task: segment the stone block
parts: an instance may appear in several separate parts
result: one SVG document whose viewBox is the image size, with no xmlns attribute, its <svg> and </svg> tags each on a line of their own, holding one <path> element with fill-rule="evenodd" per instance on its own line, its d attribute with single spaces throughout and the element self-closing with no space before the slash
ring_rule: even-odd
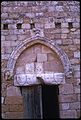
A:
<svg viewBox="0 0 81 120">
<path fill-rule="evenodd" d="M 54 12 L 55 11 L 55 7 L 53 6 L 49 6 L 48 9 L 49 12 Z"/>
<path fill-rule="evenodd" d="M 73 39 L 74 44 L 77 45 L 75 44 L 80 44 L 80 39 L 76 38 L 78 39 Z"/>
<path fill-rule="evenodd" d="M 67 38 L 67 34 L 61 34 L 61 38 L 63 39 Z"/>
<path fill-rule="evenodd" d="M 78 98 L 79 103 L 81 100 L 81 95 L 79 94 L 77 94 Z"/>
<path fill-rule="evenodd" d="M 17 36 L 15 35 L 9 35 L 4 38 L 7 40 L 11 40 L 9 41 L 17 40 Z"/>
<path fill-rule="evenodd" d="M 69 109 L 69 103 L 62 103 L 62 110 L 66 110 Z"/>
<path fill-rule="evenodd" d="M 68 23 L 61 23 L 61 27 L 63 28 L 67 28 L 68 27 Z"/>
<path fill-rule="evenodd" d="M 53 38 L 56 39 L 60 39 L 61 38 L 61 34 L 59 33 L 57 34 L 56 32 L 54 35 L 53 33 Z"/>
<path fill-rule="evenodd" d="M 76 58 L 71 58 L 73 59 L 70 59 L 71 64 L 79 64 L 80 62 L 80 60 Z"/>
<path fill-rule="evenodd" d="M 80 58 L 80 53 L 81 52 L 78 51 L 74 52 L 74 58 Z"/>
<path fill-rule="evenodd" d="M 78 99 L 76 94 L 69 94 L 65 95 L 59 95 L 59 101 L 62 102 L 77 102 L 77 98 Z"/>
<path fill-rule="evenodd" d="M 42 52 L 42 45 L 38 44 L 37 44 L 33 46 L 33 51 L 36 55 L 37 54 Z"/>
<path fill-rule="evenodd" d="M 9 23 L 8 28 L 12 30 L 13 28 L 13 30 L 16 29 L 16 24 L 10 24 Z"/>
<path fill-rule="evenodd" d="M 6 60 L 9 59 L 10 55 L 11 54 L 3 54 L 2 53 L 1 58 Z"/>
<path fill-rule="evenodd" d="M 55 27 L 54 21 L 52 22 L 49 20 L 47 20 L 44 25 L 45 29 L 54 29 Z M 54 32 L 52 31 L 48 30 L 50 31 L 48 32 Z M 49 16 L 49 18 L 50 18 L 50 17 Z"/>
<path fill-rule="evenodd" d="M 73 65 L 74 71 L 80 71 L 80 65 L 74 65 L 74 67 Z"/>
<path fill-rule="evenodd" d="M 5 36 L 1 35 L 1 41 L 5 41 Z"/>
<path fill-rule="evenodd" d="M 28 63 L 31 63 L 36 61 L 36 54 L 31 54 L 33 53 L 30 54 L 26 53 L 28 54 L 23 54 L 23 58 L 22 56 L 19 60 L 19 63 L 18 63 L 21 67 L 21 63 L 23 65 L 24 63 L 24 65 Z"/>
<path fill-rule="evenodd" d="M 73 27 L 75 28 L 79 28 L 80 27 L 80 23 L 78 21 L 77 23 L 73 23 Z"/>
<path fill-rule="evenodd" d="M 80 71 L 76 71 L 74 74 L 75 79 L 76 78 L 80 78 Z"/>
<path fill-rule="evenodd" d="M 19 41 L 27 39 L 27 36 L 25 35 L 18 35 L 18 40 L 21 40 Z"/>
<path fill-rule="evenodd" d="M 8 13 L 2 13 L 1 16 L 2 19 L 4 19 L 8 18 Z"/>
<path fill-rule="evenodd" d="M 73 94 L 73 85 L 71 84 L 64 84 L 66 85 L 61 85 L 59 86 L 59 90 L 60 94 Z"/>
<path fill-rule="evenodd" d="M 23 66 L 21 67 L 17 67 L 16 72 L 16 74 L 24 73 L 25 72 L 25 68 Z"/>
<path fill-rule="evenodd" d="M 10 54 L 12 51 L 12 47 L 8 46 L 6 46 L 4 47 L 5 51 L 4 49 L 5 54 Z"/>
<path fill-rule="evenodd" d="M 70 119 L 71 118 L 77 118 L 77 115 L 76 110 L 63 110 L 65 111 L 60 111 L 60 117 L 65 119 L 66 118 Z"/>
<path fill-rule="evenodd" d="M 17 86 L 22 86 L 33 85 L 31 84 L 35 85 L 33 84 L 38 84 L 38 82 L 36 78 L 36 75 L 31 73 L 26 73 L 28 74 L 21 74 L 14 76 L 14 85 Z"/>
<path fill-rule="evenodd" d="M 41 16 L 39 17 L 43 16 L 43 12 L 38 12 L 40 13 L 36 13 L 36 17 L 38 17 Z"/>
<path fill-rule="evenodd" d="M 80 118 L 81 116 L 81 110 L 77 110 L 77 118 Z"/>
<path fill-rule="evenodd" d="M 56 42 L 59 46 L 60 45 L 62 44 L 62 40 L 56 40 Z"/>
<path fill-rule="evenodd" d="M 42 53 L 52 53 L 51 49 L 50 49 L 47 47 L 46 46 L 42 46 Z"/>
<path fill-rule="evenodd" d="M 23 112 L 6 112 L 6 119 L 23 119 Z"/>
<path fill-rule="evenodd" d="M 14 86 L 10 86 L 8 87 L 7 88 L 7 96 L 21 96 L 21 92 L 19 88 Z"/>
<path fill-rule="evenodd" d="M 27 63 L 25 67 L 25 73 L 34 73 L 34 68 L 35 70 L 34 66 L 34 63 Z"/>
<path fill-rule="evenodd" d="M 62 31 L 60 32 L 65 33 L 69 33 L 69 29 L 65 28 L 60 30 Z"/>
<path fill-rule="evenodd" d="M 70 109 L 74 110 L 74 109 L 78 110 L 76 109 L 80 109 L 80 102 L 72 102 L 74 103 L 69 103 Z"/>
<path fill-rule="evenodd" d="M 56 11 L 64 11 L 63 8 L 63 6 L 56 6 Z"/>
<path fill-rule="evenodd" d="M 63 68 L 62 64 L 57 60 L 59 59 L 54 59 L 54 60 L 49 62 L 45 62 L 43 65 L 44 69 L 44 71 L 50 71 L 59 72 L 63 72 Z"/>
<path fill-rule="evenodd" d="M 43 73 L 43 63 L 35 63 L 35 73 Z"/>
<path fill-rule="evenodd" d="M 23 105 L 11 105 L 9 106 L 10 110 L 8 111 L 13 112 L 23 112 Z"/>
<path fill-rule="evenodd" d="M 22 104 L 23 102 L 23 97 L 21 96 L 8 96 L 7 98 L 6 96 L 5 103 L 6 104 Z"/>
<path fill-rule="evenodd" d="M 53 61 L 54 59 L 54 54 L 52 53 L 48 53 L 47 56 L 47 60 L 49 61 Z"/>
<path fill-rule="evenodd" d="M 37 62 L 43 62 L 47 61 L 47 54 L 37 54 Z"/>
<path fill-rule="evenodd" d="M 26 13 L 27 14 L 24 16 L 28 17 L 32 17 L 30 18 L 35 17 L 35 14 L 33 13 Z"/>
<path fill-rule="evenodd" d="M 22 28 L 25 29 L 30 29 L 30 24 L 22 24 Z"/>
<path fill-rule="evenodd" d="M 78 48 L 74 45 L 69 45 L 68 48 L 69 46 L 69 50 L 74 51 L 78 50 L 76 49 Z"/>
<path fill-rule="evenodd" d="M 80 87 L 81 86 L 78 85 L 74 86 L 74 93 L 80 93 Z"/>
</svg>

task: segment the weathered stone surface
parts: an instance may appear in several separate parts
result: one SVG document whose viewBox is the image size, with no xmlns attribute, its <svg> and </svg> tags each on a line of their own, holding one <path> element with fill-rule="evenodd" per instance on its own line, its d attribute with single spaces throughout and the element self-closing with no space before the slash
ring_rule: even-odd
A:
<svg viewBox="0 0 81 120">
<path fill-rule="evenodd" d="M 38 68 L 35 74 L 34 73 L 32 74 L 21 74 L 15 75 L 14 80 L 14 85 L 17 86 L 25 86 L 30 85 L 34 84 L 32 85 L 36 84 L 40 84 L 41 80 L 40 82 L 39 79 L 40 77 L 42 79 L 44 83 L 49 84 L 64 84 L 65 82 L 65 77 L 63 73 L 52 73 L 54 72 L 41 73 L 41 70 L 38 70 Z"/>
<path fill-rule="evenodd" d="M 30 29 L 30 24 L 22 24 L 22 28 L 25 29 Z"/>
<path fill-rule="evenodd" d="M 49 49 L 47 48 L 49 47 L 43 46 L 42 47 L 42 53 L 49 53 L 53 52 Z"/>
<path fill-rule="evenodd" d="M 64 33 L 69 33 L 69 30 L 66 28 L 65 28 L 61 30 L 63 34 Z"/>
<path fill-rule="evenodd" d="M 34 63 L 28 63 L 30 64 L 26 64 L 26 68 L 25 69 L 26 71 L 24 72 L 29 73 L 34 73 Z"/>
<path fill-rule="evenodd" d="M 74 102 L 76 103 L 70 103 L 70 105 L 69 103 L 70 109 L 74 110 L 75 109 L 80 109 L 80 102 Z"/>
<path fill-rule="evenodd" d="M 74 44 L 80 44 L 80 39 L 76 38 L 78 39 L 75 39 L 73 40 Z"/>
<path fill-rule="evenodd" d="M 7 35 L 5 39 L 7 40 L 14 41 L 12 40 L 17 40 L 17 36 L 15 35 L 8 35 L 8 37 Z"/>
<path fill-rule="evenodd" d="M 40 74 L 44 72 L 43 69 L 43 63 L 35 63 L 35 73 L 39 73 Z"/>
<path fill-rule="evenodd" d="M 23 105 L 19 104 L 21 105 L 9 105 L 10 110 L 8 111 L 13 112 L 22 112 L 23 110 Z"/>
<path fill-rule="evenodd" d="M 62 110 L 66 110 L 69 109 L 69 103 L 62 103 Z"/>
<path fill-rule="evenodd" d="M 75 64 L 75 65 L 80 63 L 80 60 L 76 58 L 72 58 L 74 59 L 70 59 L 71 64 Z"/>
<path fill-rule="evenodd" d="M 62 95 L 62 93 L 59 97 L 59 101 L 62 102 L 77 102 L 77 98 L 78 99 L 76 94 L 72 94 Z"/>
<path fill-rule="evenodd" d="M 7 88 L 7 96 L 21 96 L 21 92 L 19 88 L 14 86 L 10 86 L 8 87 Z"/>
<path fill-rule="evenodd" d="M 61 27 L 66 28 L 68 27 L 68 23 L 63 23 L 62 22 Z"/>
<path fill-rule="evenodd" d="M 67 110 L 65 111 L 61 111 L 60 113 L 60 117 L 65 119 L 66 118 L 77 118 L 77 115 L 76 110 Z"/>
<path fill-rule="evenodd" d="M 1 42 L 2 40 L 5 41 L 5 36 L 1 35 Z"/>
<path fill-rule="evenodd" d="M 78 85 L 74 86 L 74 93 L 80 93 L 80 87 L 81 86 Z"/>
<path fill-rule="evenodd" d="M 25 68 L 23 67 L 17 67 L 16 72 L 16 74 L 25 73 Z"/>
<path fill-rule="evenodd" d="M 75 78 L 80 78 L 80 71 L 76 71 L 74 75 Z"/>
<path fill-rule="evenodd" d="M 35 1 L 28 2 L 22 1 L 17 1 L 9 2 L 11 1 L 6 2 L 4 1 L 2 2 L 1 3 L 1 51 L 2 55 L 1 59 L 5 61 L 3 62 L 1 68 L 2 66 L 1 72 L 2 70 L 3 74 L 7 67 L 9 68 L 11 73 L 12 73 L 14 69 L 14 75 L 16 74 L 15 73 L 19 75 L 14 77 L 14 80 L 6 81 L 6 83 L 5 84 L 4 74 L 1 81 L 2 83 L 2 88 L 1 93 L 3 98 L 1 99 L 3 104 L 2 115 L 3 119 L 20 119 L 20 118 L 24 119 L 23 114 L 22 103 L 24 102 L 17 96 L 21 97 L 20 95 L 20 91 L 16 86 L 34 85 L 35 83 L 40 84 L 41 80 L 38 78 L 42 78 L 46 85 L 47 84 L 61 84 L 63 85 L 59 85 L 59 102 L 61 106 L 60 113 L 60 118 L 79 118 L 80 116 L 80 85 L 79 87 L 80 81 L 80 47 L 80 11 L 79 2 L 75 1 L 39 1 L 41 2 Z M 63 74 L 56 74 L 59 73 L 65 73 L 69 70 L 70 72 L 70 68 L 69 66 L 71 62 L 71 66 L 72 64 L 73 72 L 70 78 L 65 77 Z M 35 25 L 35 29 L 31 29 L 30 25 L 31 21 L 32 20 Z M 19 23 L 23 24 L 21 29 L 17 29 L 17 24 Z M 29 64 L 33 63 L 35 65 L 30 67 L 29 65 L 26 70 L 26 66 L 29 62 Z M 4 24 L 8 24 L 8 28 L 6 31 L 4 28 Z M 11 59 L 9 58 L 12 51 L 13 50 L 15 55 L 11 55 Z M 68 23 L 69 22 L 73 23 L 72 24 L 72 28 L 71 29 Z M 61 26 L 58 25 L 57 29 L 56 27 L 56 23 L 61 23 Z M 20 46 L 20 42 L 24 43 Z M 64 50 L 62 51 L 60 48 L 60 46 Z M 67 56 L 70 60 L 69 64 L 69 60 L 67 60 Z M 66 55 L 62 52 L 64 51 L 67 55 Z M 17 44 L 19 47 L 16 48 Z M 56 51 L 58 55 L 55 54 Z M 18 51 L 15 50 L 21 49 Z M 17 52 L 17 54 L 15 54 L 15 52 Z M 13 83 L 14 81 L 14 85 L 13 87 Z M 10 61 L 9 63 L 8 58 Z M 28 45 L 31 44 L 31 46 Z M 20 47 L 23 46 L 24 45 L 24 47 Z M 53 47 L 54 51 L 52 49 Z M 37 55 L 40 54 L 42 55 Z M 7 64 L 8 61 L 8 66 Z"/>
<path fill-rule="evenodd" d="M 1 17 L 4 19 L 8 18 L 8 13 L 3 13 L 2 12 Z"/>
<path fill-rule="evenodd" d="M 47 54 L 37 54 L 37 62 L 43 62 L 47 61 Z"/>
<path fill-rule="evenodd" d="M 67 34 L 62 34 L 61 37 L 63 39 L 67 38 Z"/>
<path fill-rule="evenodd" d="M 80 52 L 78 51 L 76 52 L 74 52 L 74 58 L 80 58 Z"/>
<path fill-rule="evenodd" d="M 73 85 L 71 84 L 67 84 L 63 85 L 60 85 L 59 88 L 59 92 L 62 94 L 73 94 Z"/>
<path fill-rule="evenodd" d="M 8 96 L 7 98 L 6 96 L 5 103 L 6 104 L 22 104 L 23 103 L 23 99 L 22 96 Z M 16 98 L 16 99 L 15 100 L 15 98 Z"/>
<path fill-rule="evenodd" d="M 60 45 L 62 44 L 62 40 L 56 40 L 56 42 L 59 46 Z"/>
<path fill-rule="evenodd" d="M 23 119 L 23 112 L 6 112 L 6 117 L 4 118 L 9 119 Z"/>
</svg>

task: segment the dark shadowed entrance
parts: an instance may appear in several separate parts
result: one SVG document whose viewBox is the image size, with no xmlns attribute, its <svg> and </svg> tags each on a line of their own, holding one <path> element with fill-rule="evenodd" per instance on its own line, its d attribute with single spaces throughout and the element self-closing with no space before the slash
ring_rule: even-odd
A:
<svg viewBox="0 0 81 120">
<path fill-rule="evenodd" d="M 43 112 L 43 118 L 59 118 L 59 110 L 58 97 L 58 86 L 54 85 L 49 86 L 51 85 L 45 85 L 43 86 L 42 87 L 42 98 Z"/>
<path fill-rule="evenodd" d="M 34 86 L 22 87 L 22 93 L 24 100 L 24 118 L 36 119 L 41 118 L 47 119 L 48 118 L 59 118 L 59 111 L 58 96 L 58 86 L 54 85 L 38 85 Z"/>
</svg>

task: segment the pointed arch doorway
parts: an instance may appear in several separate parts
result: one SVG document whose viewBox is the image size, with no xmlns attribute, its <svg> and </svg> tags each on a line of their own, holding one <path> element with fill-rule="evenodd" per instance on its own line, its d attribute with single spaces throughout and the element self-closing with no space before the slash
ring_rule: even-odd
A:
<svg viewBox="0 0 81 120">
<path fill-rule="evenodd" d="M 31 119 L 41 119 L 39 118 L 43 119 L 42 118 L 44 119 L 59 118 L 59 109 L 58 94 L 58 85 L 47 85 L 43 84 L 45 85 L 39 85 L 26 87 L 22 87 L 22 93 L 24 100 L 24 118 Z"/>
<path fill-rule="evenodd" d="M 22 89 L 22 93 L 24 100 L 23 105 L 24 103 L 24 114 L 23 118 L 58 118 L 59 114 L 59 108 L 58 104 L 60 103 L 60 101 L 58 102 L 58 85 L 63 84 L 65 84 L 65 76 L 69 77 L 68 76 L 72 73 L 72 70 L 70 62 L 67 55 L 66 54 L 58 45 L 54 44 L 51 43 L 48 39 L 40 37 L 36 37 L 32 38 L 25 40 L 18 45 L 12 53 L 9 58 L 7 66 L 7 70 L 9 71 L 10 75 L 10 76 L 14 76 L 14 86 L 21 87 Z M 40 82 L 37 79 L 37 77 L 41 77 L 44 80 L 45 84 L 41 85 L 40 86 Z M 56 103 L 57 100 L 57 105 Z M 56 85 L 57 87 L 55 87 Z M 51 97 L 50 95 L 51 93 Z M 48 84 L 50 85 L 47 85 Z"/>
</svg>

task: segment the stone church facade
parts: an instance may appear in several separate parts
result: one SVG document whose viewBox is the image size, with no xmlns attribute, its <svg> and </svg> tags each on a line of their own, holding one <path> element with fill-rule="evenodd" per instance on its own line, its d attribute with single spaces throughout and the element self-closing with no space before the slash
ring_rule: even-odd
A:
<svg viewBox="0 0 81 120">
<path fill-rule="evenodd" d="M 2 118 L 11 119 L 37 118 L 35 117 L 38 113 L 39 118 L 43 118 L 42 113 L 43 106 L 41 104 L 42 99 L 41 96 L 41 89 L 38 89 L 42 84 L 52 86 L 58 86 L 58 94 L 59 118 L 80 118 L 80 8 L 78 1 L 5 1 L 1 3 L 1 110 Z M 34 100 L 34 105 L 31 104 L 33 100 Z M 30 117 L 33 115 L 34 114 L 34 117 Z M 38 87 L 36 90 L 36 85 Z M 36 108 L 36 104 L 38 105 Z M 32 110 L 34 107 L 34 111 Z M 35 111 L 36 113 L 32 113 Z M 34 89 L 34 94 L 33 92 Z M 29 103 L 28 101 L 29 98 Z M 26 106 L 27 103 L 27 108 Z"/>
</svg>

